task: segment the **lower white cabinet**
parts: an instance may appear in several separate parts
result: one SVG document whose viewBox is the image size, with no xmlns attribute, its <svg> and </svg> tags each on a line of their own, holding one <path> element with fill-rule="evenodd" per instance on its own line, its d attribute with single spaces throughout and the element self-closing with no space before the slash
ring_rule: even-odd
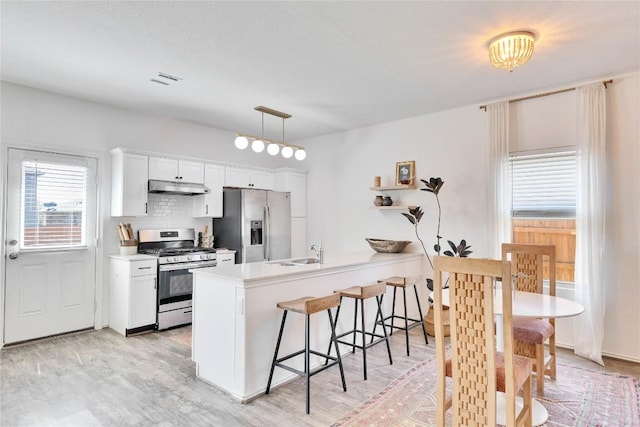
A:
<svg viewBox="0 0 640 427">
<path fill-rule="evenodd" d="M 157 285 L 157 259 L 133 254 L 132 256 L 112 256 L 110 268 L 110 328 L 125 336 L 131 333 L 154 328 L 156 323 Z"/>
<path fill-rule="evenodd" d="M 217 266 L 235 264 L 235 252 L 217 252 L 216 257 L 217 262 Z"/>
</svg>

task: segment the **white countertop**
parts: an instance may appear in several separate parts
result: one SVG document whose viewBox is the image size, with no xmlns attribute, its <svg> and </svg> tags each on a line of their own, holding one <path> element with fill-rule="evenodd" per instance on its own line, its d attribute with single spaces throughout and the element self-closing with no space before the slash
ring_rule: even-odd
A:
<svg viewBox="0 0 640 427">
<path fill-rule="evenodd" d="M 111 258 L 124 260 L 128 261 L 132 261 L 153 260 L 157 259 L 157 256 L 151 255 L 141 254 L 125 255 L 113 254 L 108 256 Z"/>
<path fill-rule="evenodd" d="M 400 253 L 392 254 L 367 251 L 353 253 L 335 254 L 329 253 L 325 255 L 323 264 L 311 264 L 291 266 L 284 266 L 280 263 L 288 260 L 269 261 L 228 265 L 190 270 L 193 274 L 222 278 L 237 281 L 248 282 L 287 276 L 323 272 L 361 265 L 387 263 L 397 263 L 398 261 L 419 259 L 425 256 L 421 253 Z"/>
</svg>

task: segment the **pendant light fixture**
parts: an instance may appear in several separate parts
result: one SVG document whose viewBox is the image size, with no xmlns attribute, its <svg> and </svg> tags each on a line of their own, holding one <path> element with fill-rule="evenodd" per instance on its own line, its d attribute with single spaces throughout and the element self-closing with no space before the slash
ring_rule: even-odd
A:
<svg viewBox="0 0 640 427">
<path fill-rule="evenodd" d="M 304 160 L 306 157 L 306 150 L 302 147 L 285 143 L 284 138 L 284 120 L 293 117 L 289 114 L 285 113 L 262 106 L 258 106 L 254 109 L 262 113 L 262 131 L 260 137 L 250 135 L 242 133 L 236 133 L 235 146 L 239 149 L 246 149 L 249 145 L 249 140 L 252 140 L 251 145 L 252 150 L 258 153 L 264 151 L 266 143 L 266 149 L 267 153 L 274 156 L 281 153 L 284 158 L 290 158 L 295 155 L 296 160 Z M 264 138 L 264 113 L 274 116 L 282 118 L 282 141 L 275 141 L 270 139 Z"/>
<path fill-rule="evenodd" d="M 490 41 L 489 46 L 489 56 L 491 64 L 496 68 L 505 69 L 512 73 L 514 68 L 524 64 L 528 62 L 532 56 L 534 48 L 534 34 L 527 31 L 518 31 L 504 34 L 503 34 Z"/>
</svg>

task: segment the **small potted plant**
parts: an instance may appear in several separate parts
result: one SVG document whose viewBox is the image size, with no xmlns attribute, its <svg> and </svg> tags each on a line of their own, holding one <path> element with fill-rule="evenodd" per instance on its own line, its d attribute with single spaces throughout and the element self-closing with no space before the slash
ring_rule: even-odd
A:
<svg viewBox="0 0 640 427">
<path fill-rule="evenodd" d="M 419 180 L 426 186 L 420 190 L 434 194 L 437 203 L 438 211 L 438 216 L 436 234 L 436 242 L 433 247 L 436 255 L 456 256 L 461 257 L 466 257 L 472 253 L 465 239 L 462 239 L 458 245 L 448 239 L 447 243 L 451 249 L 443 252 L 440 243 L 442 237 L 440 236 L 441 214 L 441 207 L 438 195 L 444 183 L 440 177 L 436 178 L 431 177 L 428 182 L 423 179 Z M 420 243 L 431 267 L 433 270 L 433 263 L 424 243 L 418 232 L 418 226 L 423 216 L 423 212 L 420 206 L 409 208 L 409 213 L 403 212 L 402 215 L 406 217 L 413 225 L 416 236 Z M 428 335 L 434 336 L 434 326 L 433 311 L 430 307 L 428 312 L 424 317 Z M 433 278 L 427 278 L 426 282 L 428 290 L 433 292 Z M 445 330 L 447 336 L 448 334 L 448 322 L 445 320 Z M 432 298 L 429 299 L 430 304 L 433 304 Z"/>
</svg>

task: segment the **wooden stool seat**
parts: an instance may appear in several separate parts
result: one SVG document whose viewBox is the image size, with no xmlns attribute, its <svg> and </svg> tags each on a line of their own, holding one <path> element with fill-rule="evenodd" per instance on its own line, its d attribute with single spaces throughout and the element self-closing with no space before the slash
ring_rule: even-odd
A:
<svg viewBox="0 0 640 427">
<path fill-rule="evenodd" d="M 278 302 L 277 307 L 281 309 L 303 314 L 312 314 L 339 306 L 340 302 L 340 298 L 338 294 L 333 294 L 322 297 L 314 297 L 308 296 L 284 302 Z"/>
<path fill-rule="evenodd" d="M 393 364 L 386 328 L 383 328 L 384 335 L 375 334 L 375 325 L 373 333 L 366 331 L 364 301 L 370 298 L 375 298 L 377 306 L 376 315 L 376 319 L 384 317 L 381 304 L 386 288 L 385 283 L 376 283 L 376 284 L 361 286 L 353 286 L 349 288 L 334 291 L 334 295 L 338 296 L 341 302 L 343 297 L 354 298 L 354 316 L 353 329 L 337 335 L 337 342 L 351 347 L 354 354 L 356 348 L 361 349 L 363 354 L 363 362 L 364 380 L 367 380 L 367 366 L 366 349 L 384 341 L 386 344 L 390 364 Z M 360 330 L 357 326 L 358 310 L 358 300 L 360 301 L 361 321 Z M 352 334 L 353 336 L 352 343 L 339 339 Z M 335 323 L 337 324 L 340 312 L 341 304 L 337 308 Z M 358 334 L 360 334 L 362 344 L 358 345 L 356 341 Z M 367 344 L 366 340 L 367 335 L 371 337 L 371 342 Z M 330 353 L 331 347 L 330 342 L 328 353 Z"/>
<path fill-rule="evenodd" d="M 338 363 L 342 382 L 343 390 L 347 391 L 342 362 L 335 331 L 335 324 L 330 310 L 335 307 L 339 309 L 341 297 L 335 293 L 327 296 L 317 297 L 306 296 L 293 300 L 276 303 L 278 308 L 284 310 L 271 367 L 265 394 L 269 394 L 274 371 L 276 366 L 287 370 L 305 378 L 306 394 L 306 414 L 310 413 L 310 377 Z M 288 311 L 305 315 L 305 344 L 304 348 L 279 358 L 278 355 Z M 331 334 L 330 343 L 336 346 L 337 357 L 330 356 L 331 344 L 326 354 L 317 351 L 310 348 L 310 315 L 317 313 L 324 310 L 328 312 Z M 300 355 L 304 355 L 304 371 L 300 370 L 287 365 L 283 362 Z M 325 364 L 311 370 L 310 358 L 311 354 L 325 358 Z"/>
<path fill-rule="evenodd" d="M 366 286 L 354 286 L 349 288 L 333 291 L 338 294 L 343 297 L 348 297 L 358 299 L 366 299 L 385 294 L 386 288 L 384 283 L 377 283 L 377 284 Z"/>
<path fill-rule="evenodd" d="M 418 277 L 413 277 L 393 276 L 378 281 L 378 283 L 393 287 L 392 315 L 385 318 L 380 317 L 380 321 L 376 316 L 375 326 L 373 331 L 374 335 L 378 324 L 382 324 L 383 328 L 389 327 L 391 331 L 389 335 L 393 334 L 394 329 L 401 329 L 405 331 L 406 337 L 406 344 L 407 356 L 410 356 L 409 339 L 409 330 L 420 325 L 422 327 L 426 345 L 428 345 L 428 340 L 417 289 Z M 417 306 L 420 318 L 416 319 L 409 318 L 407 312 L 407 303 L 406 288 L 410 286 L 414 288 Z M 404 316 L 395 315 L 396 289 L 402 289 L 403 294 L 404 312 Z M 404 320 L 404 326 L 397 326 L 394 322 L 395 318 Z"/>
<path fill-rule="evenodd" d="M 405 288 L 409 286 L 415 286 L 418 281 L 418 277 L 411 277 L 393 276 L 385 279 L 378 280 L 379 283 L 383 283 L 388 286 L 392 286 L 396 287 Z"/>
</svg>

